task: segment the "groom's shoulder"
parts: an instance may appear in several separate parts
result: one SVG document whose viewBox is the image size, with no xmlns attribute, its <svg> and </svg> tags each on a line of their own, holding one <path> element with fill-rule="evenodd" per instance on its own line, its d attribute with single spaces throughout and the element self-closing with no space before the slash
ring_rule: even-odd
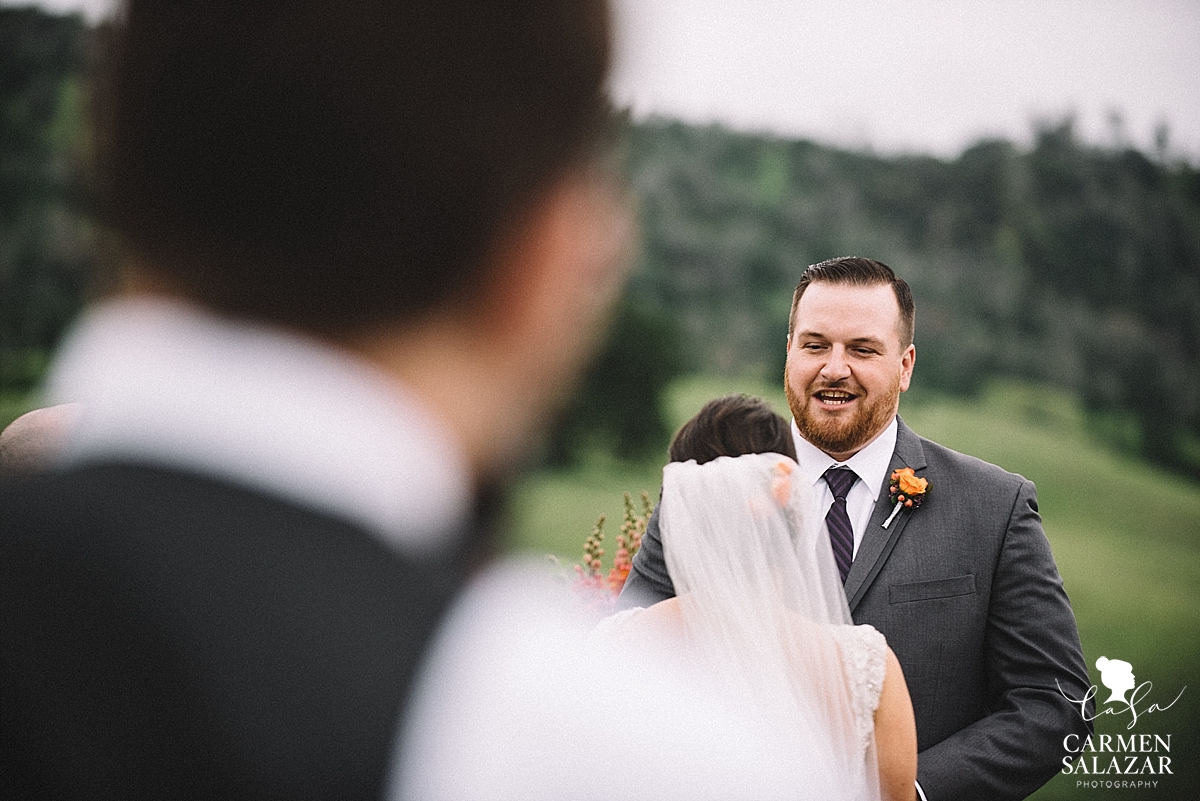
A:
<svg viewBox="0 0 1200 801">
<path fill-rule="evenodd" d="M 927 467 L 927 472 L 965 484 L 990 488 L 994 491 L 1015 492 L 1027 484 L 1032 486 L 1032 482 L 1020 474 L 1009 471 L 1000 466 L 971 455 L 952 449 L 920 435 L 912 432 L 919 442 Z"/>
</svg>

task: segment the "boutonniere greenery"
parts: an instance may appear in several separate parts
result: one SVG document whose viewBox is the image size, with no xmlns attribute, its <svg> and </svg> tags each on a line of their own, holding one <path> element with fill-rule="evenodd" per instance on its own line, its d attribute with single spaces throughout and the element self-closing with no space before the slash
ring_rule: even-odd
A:
<svg viewBox="0 0 1200 801">
<path fill-rule="evenodd" d="M 931 489 L 931 483 L 925 478 L 916 476 L 913 469 L 907 467 L 892 471 L 889 482 L 889 496 L 894 508 L 882 527 L 886 529 L 902 509 L 909 508 L 913 509 L 919 508 Z"/>
</svg>

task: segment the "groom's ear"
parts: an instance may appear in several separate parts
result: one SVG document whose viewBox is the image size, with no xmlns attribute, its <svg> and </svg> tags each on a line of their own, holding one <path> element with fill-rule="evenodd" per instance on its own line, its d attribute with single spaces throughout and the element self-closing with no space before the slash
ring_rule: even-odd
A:
<svg viewBox="0 0 1200 801">
<path fill-rule="evenodd" d="M 916 353 L 915 345 L 911 344 L 905 349 L 902 359 L 900 381 L 900 392 L 907 391 L 910 385 L 913 371 L 915 365 Z"/>
</svg>

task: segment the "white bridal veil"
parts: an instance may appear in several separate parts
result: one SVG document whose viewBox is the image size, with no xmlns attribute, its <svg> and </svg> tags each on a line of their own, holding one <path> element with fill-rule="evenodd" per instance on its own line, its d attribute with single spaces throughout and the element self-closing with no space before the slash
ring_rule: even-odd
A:
<svg viewBox="0 0 1200 801">
<path fill-rule="evenodd" d="M 457 603 L 432 647 L 399 739 L 389 798 L 423 801 L 796 801 L 877 801 L 879 788 L 873 754 L 856 734 L 850 700 L 833 631 L 850 620 L 829 544 L 804 510 L 804 494 L 789 477 L 795 463 L 774 454 L 667 466 L 664 476 L 662 531 L 687 634 L 681 641 L 677 629 L 631 640 L 599 639 L 564 587 L 548 584 L 544 567 L 502 564 L 483 574 Z"/>
<path fill-rule="evenodd" d="M 810 797 L 803 788 L 837 787 L 837 798 L 879 799 L 878 775 L 872 737 L 864 738 L 855 721 L 851 694 L 837 641 L 851 618 L 830 545 L 792 460 L 776 454 L 757 454 L 734 458 L 722 457 L 700 466 L 693 461 L 665 466 L 660 522 L 667 566 L 677 594 L 687 647 L 712 674 L 721 687 L 772 729 L 793 742 L 798 797 Z"/>
</svg>

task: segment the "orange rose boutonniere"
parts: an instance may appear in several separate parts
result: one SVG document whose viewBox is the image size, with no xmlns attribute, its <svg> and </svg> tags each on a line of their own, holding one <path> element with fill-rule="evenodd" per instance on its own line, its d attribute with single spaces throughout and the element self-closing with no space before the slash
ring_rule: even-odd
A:
<svg viewBox="0 0 1200 801">
<path fill-rule="evenodd" d="M 919 508 L 931 488 L 931 484 L 927 479 L 916 476 L 912 468 L 907 467 L 893 471 L 890 477 L 889 486 L 889 494 L 894 507 L 892 512 L 882 526 L 886 529 L 903 508 Z"/>
</svg>

